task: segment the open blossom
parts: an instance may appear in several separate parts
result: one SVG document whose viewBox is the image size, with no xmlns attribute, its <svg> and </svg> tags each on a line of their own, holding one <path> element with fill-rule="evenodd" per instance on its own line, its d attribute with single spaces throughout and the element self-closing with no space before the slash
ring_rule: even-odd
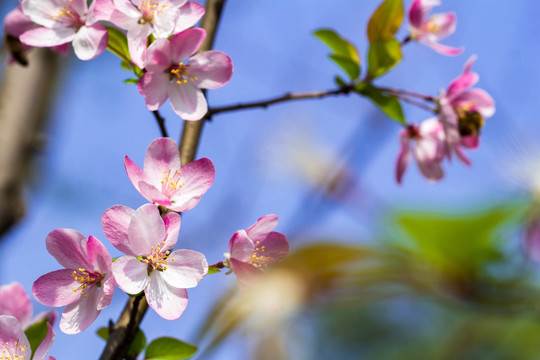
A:
<svg viewBox="0 0 540 360">
<path fill-rule="evenodd" d="M 148 304 L 162 317 L 169 320 L 179 319 L 187 306 L 188 298 L 186 289 L 195 287 L 208 272 L 208 265 L 205 256 L 199 252 L 188 250 L 181 250 L 171 251 L 176 244 L 181 222 L 180 216 L 175 213 L 169 213 L 162 218 L 156 204 L 146 204 L 136 210 L 120 205 L 113 206 L 104 213 L 102 219 L 102 226 L 105 234 L 111 243 L 119 250 L 126 254 L 115 261 L 112 268 L 116 282 L 121 289 L 130 294 L 137 294 L 144 291 Z"/>
<path fill-rule="evenodd" d="M 78 333 L 86 329 L 97 317 L 102 309 L 109 305 L 114 291 L 114 280 L 111 269 L 112 260 L 104 245 L 96 238 L 90 235 L 88 239 L 82 234 L 72 229 L 57 229 L 50 232 L 46 239 L 47 250 L 65 269 L 54 271 L 40 277 L 34 282 L 32 290 L 34 297 L 42 304 L 53 307 L 66 306 L 60 322 L 60 329 L 64 332 L 70 334 Z"/>
<path fill-rule="evenodd" d="M 22 360 L 27 359 L 40 360 L 44 360 L 46 355 L 50 348 L 54 340 L 55 334 L 51 325 L 47 322 L 47 333 L 40 345 L 36 348 L 33 356 L 31 358 L 32 352 L 28 339 L 23 330 L 21 325 L 15 317 L 7 315 L 0 315 L 0 360 Z M 55 360 L 55 358 L 49 355 L 48 360 Z"/>
<path fill-rule="evenodd" d="M 233 71 L 232 61 L 225 53 L 218 51 L 205 51 L 193 56 L 197 52 L 206 36 L 206 30 L 197 28 L 183 31 L 175 35 L 170 39 L 158 39 L 152 43 L 148 49 L 147 59 L 145 63 L 146 72 L 139 81 L 138 86 L 140 93 L 144 96 L 148 109 L 154 111 L 161 107 L 168 97 L 175 112 L 185 120 L 199 120 L 207 113 L 207 102 L 201 89 L 215 89 L 224 86 L 231 78 Z"/>
<path fill-rule="evenodd" d="M 253 278 L 268 266 L 280 261 L 288 254 L 289 248 L 288 240 L 286 236 L 280 232 L 272 231 L 277 225 L 279 220 L 278 216 L 271 214 L 259 218 L 256 223 L 244 230 L 240 230 L 234 233 L 229 242 L 229 250 L 228 261 L 232 269 L 236 275 L 240 286 L 249 285 Z"/>
<path fill-rule="evenodd" d="M 214 181 L 215 171 L 213 164 L 210 159 L 204 158 L 191 162 L 181 167 L 179 151 L 175 141 L 169 138 L 158 138 L 151 143 L 146 152 L 143 169 L 137 166 L 130 158 L 126 156 L 124 162 L 127 174 L 135 187 L 146 199 L 157 204 L 165 206 L 174 211 L 183 212 L 188 210 L 197 205 L 203 195 L 210 187 Z"/>
<path fill-rule="evenodd" d="M 9 315 L 15 317 L 19 322 L 22 328 L 25 329 L 35 323 L 47 318 L 48 322 L 53 326 L 56 321 L 57 313 L 53 310 L 42 312 L 37 315 L 32 319 L 33 310 L 30 298 L 21 284 L 17 282 L 12 283 L 0 286 L 0 315 Z"/>
<path fill-rule="evenodd" d="M 148 35 L 152 35 L 156 38 L 165 38 L 194 26 L 206 12 L 204 6 L 192 1 L 180 0 L 96 0 L 98 4 L 95 16 L 100 20 L 110 21 L 117 26 L 127 31 L 128 48 L 132 60 L 137 66 L 142 67 L 146 58 L 147 42 Z"/>
<path fill-rule="evenodd" d="M 450 35 L 455 31 L 456 25 L 456 17 L 454 13 L 449 13 L 435 14 L 428 18 L 428 14 L 434 6 L 440 5 L 440 0 L 414 0 L 411 4 L 408 14 L 410 25 L 410 37 L 415 40 L 425 45 L 430 47 L 436 51 L 445 55 L 458 55 L 464 51 L 460 48 L 455 48 L 440 44 L 438 41 Z"/>
<path fill-rule="evenodd" d="M 401 148 L 396 163 L 396 181 L 401 184 L 403 176 L 412 156 L 414 156 L 419 169 L 424 176 L 428 179 L 434 181 L 441 179 L 444 174 L 441 164 L 445 154 L 445 136 L 443 126 L 437 118 L 432 118 L 422 122 L 419 126 L 413 125 L 409 125 L 400 132 Z M 415 144 L 411 148 L 411 142 Z"/>
<path fill-rule="evenodd" d="M 75 53 L 80 60 L 89 60 L 99 55 L 106 49 L 108 38 L 107 31 L 104 25 L 97 22 L 94 13 L 95 1 L 88 7 L 86 0 L 22 0 L 21 4 L 23 13 L 30 18 L 32 22 L 39 25 L 39 27 L 28 30 L 20 35 L 21 42 L 27 45 L 35 47 L 54 47 L 72 42 Z"/>
</svg>

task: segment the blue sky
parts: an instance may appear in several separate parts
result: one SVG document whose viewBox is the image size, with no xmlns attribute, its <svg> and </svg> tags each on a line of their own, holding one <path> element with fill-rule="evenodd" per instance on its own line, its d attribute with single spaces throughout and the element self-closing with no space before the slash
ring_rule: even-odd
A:
<svg viewBox="0 0 540 360">
<path fill-rule="evenodd" d="M 456 11 L 458 18 L 457 32 L 443 42 L 448 45 L 465 47 L 465 53 L 457 57 L 446 57 L 418 44 L 410 43 L 403 50 L 404 60 L 391 72 L 376 83 L 435 95 L 460 73 L 464 62 L 473 54 L 479 55 L 474 70 L 480 74 L 479 86 L 489 92 L 496 101 L 497 111 L 483 129 L 481 149 L 470 153 L 473 166 L 468 168 L 457 162 L 445 164 L 446 176 L 440 183 L 430 184 L 422 178 L 413 164 L 409 169 L 401 186 L 394 183 L 394 163 L 398 148 L 399 125 L 381 115 L 371 104 L 355 95 L 280 104 L 272 107 L 217 115 L 205 128 L 198 155 L 212 158 L 217 173 L 214 185 L 196 208 L 184 214 L 178 247 L 204 252 L 211 264 L 221 260 L 232 232 L 250 225 L 261 215 L 277 213 L 281 220 L 278 231 L 295 233 L 291 245 L 319 238 L 331 238 L 360 243 L 377 231 L 376 221 L 370 214 L 373 208 L 404 207 L 462 210 L 474 205 L 508 198 L 523 191 L 511 173 L 524 158 L 538 153 L 539 114 L 536 100 L 540 92 L 538 62 L 540 55 L 538 18 L 540 2 L 506 2 L 478 1 L 447 1 L 434 12 Z M 119 68 L 119 59 L 106 52 L 95 60 L 83 62 L 71 57 L 66 59 L 47 134 L 48 145 L 38 160 L 38 167 L 27 193 L 29 214 L 0 244 L 0 284 L 19 281 L 29 290 L 33 281 L 42 274 L 60 267 L 45 251 L 45 236 L 55 228 L 72 228 L 106 242 L 100 226 L 100 215 L 112 205 L 121 204 L 136 208 L 146 202 L 129 183 L 123 167 L 124 154 L 141 164 L 147 147 L 160 133 L 135 86 L 122 83 L 130 74 Z M 333 89 L 333 76 L 341 72 L 326 56 L 329 50 L 310 34 L 318 28 L 332 28 L 354 43 L 365 59 L 367 41 L 364 27 L 379 1 L 240 1 L 228 0 L 214 47 L 229 54 L 235 66 L 233 78 L 225 88 L 210 92 L 208 100 L 211 107 L 263 99 L 286 93 Z M 344 159 L 338 151 L 348 143 L 348 168 L 362 184 L 353 213 L 329 204 L 317 212 L 304 209 L 313 192 L 307 181 L 294 172 L 301 167 L 291 161 L 295 156 L 290 144 L 304 144 L 308 162 L 318 165 L 335 156 Z M 191 341 L 201 319 L 211 306 L 213 298 L 234 285 L 234 277 L 220 274 L 204 279 L 197 288 L 189 290 L 190 304 L 180 321 L 168 322 L 150 311 L 142 324 L 151 338 L 175 333 L 182 339 Z M 103 343 L 91 333 L 116 317 L 126 300 L 126 295 L 117 290 L 112 304 L 84 334 L 70 337 L 58 331 L 51 353 L 59 358 L 95 359 Z M 161 110 L 171 136 L 177 140 L 182 122 L 166 103 Z M 404 105 L 407 121 L 418 122 L 431 115 L 423 110 Z M 3 15 L 18 4 L 16 0 L 0 4 Z M 225 348 L 219 355 L 219 359 L 232 359 L 234 355 Z M 112 256 L 120 256 L 119 252 L 107 243 Z M 406 37 L 406 25 L 398 33 L 400 38 Z M 34 301 L 35 309 L 45 308 Z"/>
</svg>

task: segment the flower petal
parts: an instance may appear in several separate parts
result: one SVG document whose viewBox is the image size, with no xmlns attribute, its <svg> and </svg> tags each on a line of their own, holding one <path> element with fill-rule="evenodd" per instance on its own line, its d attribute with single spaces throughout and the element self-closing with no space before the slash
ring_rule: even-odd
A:
<svg viewBox="0 0 540 360">
<path fill-rule="evenodd" d="M 154 203 L 168 207 L 172 206 L 169 198 L 160 191 L 154 186 L 144 181 L 140 181 L 138 185 L 140 189 L 140 193 L 148 200 Z"/>
<path fill-rule="evenodd" d="M 3 348 L 2 350 L 6 350 L 8 353 L 21 355 L 20 350 L 22 348 L 30 352 L 30 345 L 27 338 L 22 329 L 18 321 L 15 317 L 8 315 L 0 315 L 0 342 Z"/>
<path fill-rule="evenodd" d="M 137 256 L 143 256 L 150 255 L 152 251 L 151 249 L 164 240 L 166 236 L 165 227 L 158 208 L 155 204 L 145 204 L 136 210 L 131 219 L 128 229 L 128 236 L 130 244 L 130 247 Z"/>
<path fill-rule="evenodd" d="M 411 153 L 408 139 L 404 139 L 404 134 L 406 134 L 406 130 L 403 130 L 401 134 L 401 147 L 397 157 L 395 174 L 397 183 L 400 184 L 402 183 L 402 179 L 410 161 Z"/>
<path fill-rule="evenodd" d="M 144 96 L 147 108 L 152 111 L 156 111 L 162 106 L 169 96 L 168 92 L 169 80 L 169 75 L 162 72 L 146 72 L 140 79 L 137 84 L 140 94 Z"/>
<path fill-rule="evenodd" d="M 86 297 L 81 297 L 80 300 L 67 306 L 62 314 L 59 326 L 62 331 L 67 334 L 77 334 L 89 327 L 97 317 L 101 311 L 97 309 L 98 300 L 100 296 L 100 292 L 96 287 L 92 287 L 86 294 Z"/>
<path fill-rule="evenodd" d="M 168 90 L 170 101 L 174 111 L 185 120 L 190 121 L 196 121 L 201 119 L 207 112 L 207 103 L 202 91 L 192 84 L 188 82 L 183 84 L 171 83 L 168 86 Z"/>
<path fill-rule="evenodd" d="M 146 59 L 147 43 L 147 37 L 150 35 L 151 31 L 148 25 L 142 25 L 136 24 L 131 27 L 127 29 L 128 50 L 132 60 L 138 67 L 143 68 Z"/>
<path fill-rule="evenodd" d="M 205 51 L 194 56 L 187 63 L 190 69 L 190 74 L 198 78 L 193 82 L 198 88 L 214 89 L 222 87 L 231 79 L 233 72 L 233 67 L 231 59 L 223 52 L 213 50 L 215 51 Z"/>
<path fill-rule="evenodd" d="M 178 148 L 176 142 L 170 138 L 158 138 L 151 143 L 147 149 L 144 164 L 144 171 L 149 180 L 149 182 L 158 188 L 160 188 L 162 183 L 161 182 L 164 178 L 164 172 L 170 171 L 172 173 L 181 169 L 180 157 Z"/>
<path fill-rule="evenodd" d="M 123 205 L 115 205 L 105 211 L 102 216 L 101 223 L 104 233 L 107 238 L 112 244 L 115 247 L 120 251 L 128 255 L 136 256 L 130 247 L 130 244 L 128 236 L 128 229 L 131 218 L 136 211 Z"/>
<path fill-rule="evenodd" d="M 112 299 L 114 293 L 115 287 L 115 281 L 112 275 L 112 268 L 110 273 L 108 273 L 106 277 L 102 280 L 101 295 L 97 303 L 97 310 L 101 310 L 109 305 Z"/>
<path fill-rule="evenodd" d="M 7 14 L 4 19 L 4 29 L 6 33 L 10 35 L 15 37 L 19 37 L 23 33 L 37 26 L 30 18 L 23 13 L 21 6 L 18 6 Z"/>
<path fill-rule="evenodd" d="M 488 118 L 494 115 L 495 111 L 495 102 L 491 96 L 485 91 L 481 89 L 477 88 L 473 88 L 469 90 L 464 92 L 460 95 L 454 98 L 452 102 L 452 105 L 457 108 L 464 108 L 475 111 L 479 112 L 483 117 Z"/>
<path fill-rule="evenodd" d="M 112 268 L 114 278 L 119 287 L 125 292 L 129 294 L 138 294 L 148 285 L 148 275 L 147 264 L 144 263 L 131 256 L 124 256 L 119 258 L 113 263 Z"/>
<path fill-rule="evenodd" d="M 51 47 L 68 43 L 74 39 L 75 35 L 75 29 L 71 28 L 59 28 L 51 29 L 43 27 L 32 29 L 25 32 L 19 37 L 20 41 L 24 44 L 36 47 Z"/>
<path fill-rule="evenodd" d="M 268 235 L 279 223 L 279 219 L 277 215 L 273 214 L 269 214 L 261 217 L 257 220 L 255 224 L 246 229 L 247 234 L 253 242 L 254 244 L 258 241 L 260 242 L 264 240 Z"/>
<path fill-rule="evenodd" d="M 51 347 L 55 337 L 55 334 L 53 329 L 50 323 L 47 323 L 47 332 L 45 337 L 39 345 L 35 351 L 33 358 L 35 360 L 39 360 L 44 359 L 46 355 L 49 351 Z"/>
<path fill-rule="evenodd" d="M 255 246 L 253 242 L 247 234 L 245 230 L 239 230 L 234 233 L 229 242 L 229 248 L 231 259 L 235 259 L 242 262 L 247 262 L 253 255 L 255 250 Z"/>
<path fill-rule="evenodd" d="M 175 35 L 170 39 L 171 47 L 171 57 L 172 61 L 176 63 L 181 62 L 192 55 L 199 50 L 200 47 L 206 36 L 206 30 L 199 28 L 195 28 L 191 29 L 188 29 L 179 33 Z"/>
<path fill-rule="evenodd" d="M 104 24 L 97 23 L 90 26 L 82 26 L 77 32 L 73 40 L 73 45 L 74 51 L 77 57 L 82 60 L 89 60 L 94 58 L 104 52 L 107 46 L 108 38 L 108 34 Z"/>
<path fill-rule="evenodd" d="M 178 240 L 178 236 L 181 224 L 181 218 L 179 214 L 175 213 L 169 213 L 162 218 L 165 226 L 166 232 L 166 236 L 165 241 L 162 247 L 163 250 L 169 250 L 173 248 L 176 244 Z"/>
<path fill-rule="evenodd" d="M 196 206 L 202 197 L 212 185 L 215 177 L 215 169 L 211 160 L 207 158 L 203 158 L 190 162 L 181 168 L 180 178 L 179 182 L 184 184 L 171 198 L 172 208 L 175 211 L 184 212 Z"/>
<path fill-rule="evenodd" d="M 173 287 L 178 288 L 191 288 L 197 286 L 198 282 L 208 273 L 208 264 L 204 255 L 198 252 L 189 250 L 178 250 L 171 253 L 168 258 L 167 269 L 161 273 L 163 280 Z"/>
<path fill-rule="evenodd" d="M 68 229 L 55 229 L 49 233 L 46 239 L 46 247 L 49 253 L 56 259 L 58 263 L 66 268 L 76 269 L 81 268 L 91 269 L 92 265 L 89 260 L 86 249 L 87 240 L 85 236 L 76 230 Z"/>
<path fill-rule="evenodd" d="M 194 1 L 190 1 L 183 5 L 180 9 L 174 33 L 178 33 L 185 30 L 190 28 L 196 25 L 196 24 L 202 17 L 205 13 L 205 7 L 202 5 Z"/>
<path fill-rule="evenodd" d="M 126 155 L 124 159 L 124 164 L 126 172 L 130 180 L 134 186 L 137 190 L 137 191 L 141 192 L 139 185 L 138 185 L 140 181 L 144 181 L 148 182 L 149 181 L 146 175 L 142 169 Z"/>
<path fill-rule="evenodd" d="M 168 320 L 176 320 L 181 316 L 188 304 L 188 300 L 187 291 L 182 288 L 175 288 L 167 284 L 162 277 L 160 272 L 155 271 L 151 274 L 147 288 L 145 289 L 145 293 L 149 306 L 155 310 L 158 315 Z"/>
<path fill-rule="evenodd" d="M 438 43 L 439 42 L 427 41 L 421 41 L 423 44 L 444 55 L 453 56 L 459 55 L 459 54 L 463 53 L 464 49 L 463 47 L 458 48 L 452 47 Z"/>
<path fill-rule="evenodd" d="M 289 245 L 287 237 L 283 234 L 279 232 L 272 231 L 258 244 L 255 242 L 256 247 L 260 249 L 258 253 L 260 256 L 264 256 L 267 265 L 273 264 L 280 261 L 288 255 L 289 249 Z"/>
<path fill-rule="evenodd" d="M 13 282 L 12 283 L 0 286 L 0 315 L 10 315 L 16 317 L 21 326 L 25 326 L 29 323 L 32 316 L 32 304 L 29 297 L 24 288 L 19 282 Z"/>
<path fill-rule="evenodd" d="M 81 284 L 72 276 L 74 269 L 63 269 L 54 271 L 41 276 L 33 283 L 32 290 L 33 295 L 41 304 L 53 307 L 64 306 L 77 301 L 81 298 L 81 293 L 76 290 Z"/>
<path fill-rule="evenodd" d="M 104 245 L 96 238 L 93 236 L 89 236 L 87 244 L 87 251 L 89 259 L 93 266 L 92 270 L 96 270 L 103 274 L 109 273 L 111 271 L 112 261 L 111 257 Z"/>
</svg>

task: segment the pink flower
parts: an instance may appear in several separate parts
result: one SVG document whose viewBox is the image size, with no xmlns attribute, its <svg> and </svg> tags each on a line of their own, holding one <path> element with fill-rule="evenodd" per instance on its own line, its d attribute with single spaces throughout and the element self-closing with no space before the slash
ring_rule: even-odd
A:
<svg viewBox="0 0 540 360">
<path fill-rule="evenodd" d="M 286 236 L 279 232 L 271 231 L 277 226 L 279 219 L 277 215 L 271 214 L 259 218 L 256 223 L 244 230 L 235 231 L 229 242 L 229 247 L 230 255 L 228 261 L 232 269 L 236 275 L 240 286 L 245 286 L 250 284 L 254 277 L 255 277 L 268 266 L 280 261 L 288 254 L 289 248 L 288 240 Z"/>
<path fill-rule="evenodd" d="M 438 43 L 438 41 L 450 35 L 455 31 L 456 25 L 456 17 L 454 13 L 435 14 L 427 19 L 427 14 L 431 11 L 432 7 L 440 5 L 440 0 L 414 0 L 411 4 L 408 15 L 410 24 L 410 37 L 415 40 L 425 45 L 430 47 L 436 51 L 445 55 L 457 55 L 463 52 L 463 48 L 455 48 L 444 45 Z"/>
<path fill-rule="evenodd" d="M 86 0 L 23 0 L 21 4 L 24 14 L 41 27 L 39 27 L 25 31 L 20 37 L 21 42 L 27 45 L 35 47 L 52 47 L 72 42 L 75 53 L 80 60 L 90 60 L 101 54 L 106 49 L 108 38 L 107 31 L 104 25 L 97 23 L 93 14 L 95 3 L 88 7 Z"/>
<path fill-rule="evenodd" d="M 400 132 L 401 148 L 396 163 L 396 179 L 397 183 L 401 184 L 402 178 L 410 160 L 411 156 L 415 157 L 419 169 L 424 176 L 429 180 L 436 181 L 442 178 L 444 174 L 441 164 L 445 153 L 445 136 L 443 126 L 435 117 L 422 122 L 419 126 L 409 125 Z M 415 143 L 414 149 L 410 145 L 411 141 Z"/>
<path fill-rule="evenodd" d="M 206 36 L 205 30 L 197 28 L 186 30 L 175 35 L 170 40 L 164 39 L 158 39 L 148 47 L 148 55 L 145 65 L 147 71 L 139 81 L 138 86 L 140 93 L 144 96 L 148 109 L 154 111 L 161 107 L 169 97 L 174 111 L 185 120 L 199 120 L 207 113 L 207 102 L 201 89 L 215 89 L 224 86 L 231 78 L 233 71 L 232 61 L 225 53 L 218 51 L 206 51 L 193 56 L 186 63 L 185 59 L 196 53 Z"/>
<path fill-rule="evenodd" d="M 157 204 L 165 206 L 174 211 L 181 212 L 187 211 L 197 205 L 203 195 L 210 187 L 214 181 L 215 171 L 213 164 L 209 158 L 203 158 L 189 163 L 181 168 L 178 148 L 174 140 L 167 138 L 158 138 L 151 143 L 147 150 L 144 162 L 144 171 L 140 168 L 126 155 L 124 162 L 127 174 L 134 186 L 146 199 Z"/>
<path fill-rule="evenodd" d="M 15 317 L 7 315 L 0 315 L 0 359 L 11 360 L 23 360 L 27 358 L 30 359 L 32 352 L 29 341 L 17 319 Z M 55 334 L 51 325 L 48 322 L 47 327 L 47 333 L 44 339 L 35 351 L 32 360 L 43 360 L 50 348 L 54 340 Z M 55 360 L 55 358 L 49 355 L 48 360 Z"/>
<path fill-rule="evenodd" d="M 57 229 L 50 232 L 46 239 L 47 250 L 65 269 L 54 271 L 40 277 L 34 282 L 32 290 L 34 297 L 42 304 L 53 307 L 66 306 L 60 322 L 60 329 L 64 332 L 70 334 L 78 333 L 86 329 L 97 317 L 102 309 L 109 305 L 114 291 L 114 282 L 111 269 L 112 260 L 103 244 L 96 238 L 91 235 L 88 239 L 83 235 L 75 230 L 67 229 Z"/>
<path fill-rule="evenodd" d="M 101 20 L 109 21 L 121 28 L 127 30 L 127 36 L 129 51 L 133 62 L 138 66 L 142 68 L 146 58 L 147 40 L 148 36 L 152 34 L 155 38 L 167 38 L 171 35 L 187 29 L 195 25 L 205 13 L 205 8 L 201 5 L 195 2 L 189 2 L 182 0 L 96 0 L 99 6 L 96 12 L 96 17 Z"/>
<path fill-rule="evenodd" d="M 179 318 L 187 307 L 188 299 L 186 288 L 195 287 L 202 278 L 208 273 L 208 264 L 203 254 L 189 250 L 182 250 L 170 251 L 176 244 L 181 222 L 180 216 L 175 213 L 169 213 L 162 218 L 157 207 L 153 204 L 146 204 L 136 210 L 120 205 L 113 206 L 104 213 L 102 219 L 102 225 L 105 235 L 116 248 L 127 255 L 119 258 L 114 262 L 112 268 L 117 284 L 121 289 L 129 294 L 137 294 L 144 291 L 148 304 L 162 317 L 169 320 L 173 320 Z"/>
<path fill-rule="evenodd" d="M 48 321 L 52 326 L 56 321 L 57 313 L 53 310 L 42 312 L 32 319 L 32 312 L 33 314 L 32 304 L 30 298 L 21 284 L 17 282 L 12 283 L 0 286 L 0 315 L 9 315 L 17 318 L 22 328 L 24 329 L 40 321 L 46 317 Z"/>
</svg>

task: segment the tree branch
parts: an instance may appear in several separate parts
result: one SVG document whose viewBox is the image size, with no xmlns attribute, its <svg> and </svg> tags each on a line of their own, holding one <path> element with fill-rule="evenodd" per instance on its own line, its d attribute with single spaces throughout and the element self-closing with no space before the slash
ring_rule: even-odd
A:
<svg viewBox="0 0 540 360">
<path fill-rule="evenodd" d="M 165 126 L 165 120 L 160 114 L 158 110 L 152 111 L 152 112 L 157 122 L 161 132 L 163 138 L 164 137 L 168 137 L 168 133 Z"/>
</svg>

